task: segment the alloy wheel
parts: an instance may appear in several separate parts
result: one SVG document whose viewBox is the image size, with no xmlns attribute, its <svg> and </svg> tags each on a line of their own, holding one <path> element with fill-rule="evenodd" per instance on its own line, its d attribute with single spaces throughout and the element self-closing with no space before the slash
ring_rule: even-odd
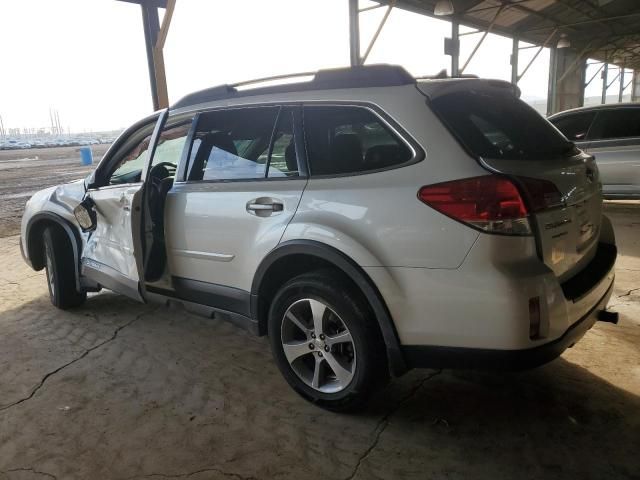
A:
<svg viewBox="0 0 640 480">
<path fill-rule="evenodd" d="M 52 297 L 55 293 L 55 287 L 53 265 L 52 254 L 51 250 L 49 246 L 45 244 L 46 271 L 49 288 Z"/>
<path fill-rule="evenodd" d="M 308 386 L 323 393 L 335 393 L 344 390 L 351 382 L 354 376 L 356 365 L 356 351 L 352 336 L 342 319 L 323 301 L 305 297 L 293 303 L 284 314 L 281 327 L 281 341 L 285 356 L 294 373 Z"/>
</svg>

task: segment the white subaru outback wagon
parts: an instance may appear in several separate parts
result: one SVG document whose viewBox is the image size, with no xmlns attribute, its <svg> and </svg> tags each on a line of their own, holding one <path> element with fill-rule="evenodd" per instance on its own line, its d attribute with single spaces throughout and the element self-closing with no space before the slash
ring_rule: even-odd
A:
<svg viewBox="0 0 640 480">
<path fill-rule="evenodd" d="M 46 269 L 52 304 L 63 309 L 84 303 L 87 292 L 106 288 L 143 302 L 177 302 L 204 315 L 220 314 L 257 335 L 268 335 L 276 362 L 287 382 L 303 397 L 327 409 L 355 409 L 389 378 L 415 367 L 529 368 L 550 361 L 575 343 L 597 320 L 612 317 L 604 312 L 613 287 L 616 247 L 611 223 L 602 213 L 601 184 L 594 159 L 580 151 L 549 123 L 519 99 L 519 89 L 506 82 L 473 78 L 415 79 L 399 66 L 377 65 L 317 72 L 311 80 L 275 86 L 226 85 L 194 93 L 132 126 L 117 139 L 88 179 L 39 191 L 28 201 L 22 223 L 21 247 L 26 260 L 35 270 Z"/>
</svg>

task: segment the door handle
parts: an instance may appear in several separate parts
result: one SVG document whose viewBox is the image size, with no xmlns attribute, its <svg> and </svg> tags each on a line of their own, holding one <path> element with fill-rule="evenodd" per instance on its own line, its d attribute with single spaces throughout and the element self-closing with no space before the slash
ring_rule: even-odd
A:
<svg viewBox="0 0 640 480">
<path fill-rule="evenodd" d="M 267 216 L 284 210 L 284 206 L 281 202 L 270 199 L 261 198 L 249 201 L 246 205 L 246 209 L 248 213 L 255 215 L 262 216 Z"/>
<path fill-rule="evenodd" d="M 247 205 L 247 210 L 256 211 L 283 211 L 283 205 L 278 203 L 268 204 L 251 203 Z"/>
</svg>

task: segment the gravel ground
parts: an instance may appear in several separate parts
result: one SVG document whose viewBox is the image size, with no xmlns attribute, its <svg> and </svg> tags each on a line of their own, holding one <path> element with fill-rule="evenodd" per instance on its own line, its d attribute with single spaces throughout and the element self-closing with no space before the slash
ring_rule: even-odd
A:
<svg viewBox="0 0 640 480">
<path fill-rule="evenodd" d="M 620 325 L 597 324 L 584 339 L 554 362 L 532 371 L 515 374 L 417 370 L 393 381 L 361 415 L 334 415 L 307 404 L 289 389 L 272 362 L 267 339 L 252 337 L 221 319 L 206 320 L 175 308 L 137 304 L 113 293 L 94 294 L 82 308 L 64 312 L 50 306 L 43 272 L 32 272 L 20 258 L 17 235 L 0 239 L 0 479 L 126 479 L 145 478 L 240 479 L 503 479 L 639 479 L 640 463 L 640 204 L 607 204 L 606 211 L 614 221 L 620 249 L 615 292 L 609 306 L 622 315 Z M 11 174 L 25 182 L 22 190 L 60 181 L 37 169 L 28 175 Z M 9 195 L 14 185 L 1 189 L 2 195 Z M 87 171 L 77 168 L 80 178 Z"/>
</svg>

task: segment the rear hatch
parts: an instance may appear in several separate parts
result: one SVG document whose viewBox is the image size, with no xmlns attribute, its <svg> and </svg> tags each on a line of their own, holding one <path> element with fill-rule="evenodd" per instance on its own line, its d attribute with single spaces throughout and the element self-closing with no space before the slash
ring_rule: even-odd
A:
<svg viewBox="0 0 640 480">
<path fill-rule="evenodd" d="M 475 79 L 457 79 L 437 82 L 418 82 L 419 88 L 428 96 L 430 106 L 461 144 L 488 170 L 508 177 L 517 184 L 528 204 L 531 227 L 536 237 L 539 254 L 544 262 L 562 282 L 573 276 L 587 264 L 596 253 L 600 230 L 602 208 L 601 189 L 598 172 L 594 159 L 580 151 L 535 110 L 519 99 L 519 90 L 507 82 Z"/>
</svg>

